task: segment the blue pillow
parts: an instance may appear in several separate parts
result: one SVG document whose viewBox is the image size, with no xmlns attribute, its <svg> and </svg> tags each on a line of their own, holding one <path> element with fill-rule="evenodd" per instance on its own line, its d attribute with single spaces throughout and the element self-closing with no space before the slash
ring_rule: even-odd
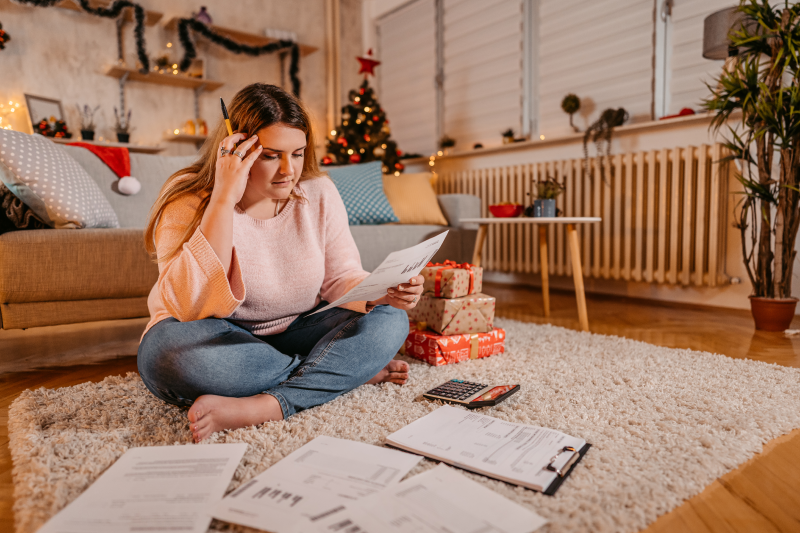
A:
<svg viewBox="0 0 800 533">
<path fill-rule="evenodd" d="M 345 206 L 349 225 L 381 224 L 399 222 L 383 190 L 382 171 L 382 161 L 336 167 L 325 168 L 336 186 Z"/>
</svg>

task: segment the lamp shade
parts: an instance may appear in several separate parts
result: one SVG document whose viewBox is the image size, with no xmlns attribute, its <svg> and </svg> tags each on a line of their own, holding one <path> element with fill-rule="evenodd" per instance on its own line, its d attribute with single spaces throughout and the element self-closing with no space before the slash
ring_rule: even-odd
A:
<svg viewBox="0 0 800 533">
<path fill-rule="evenodd" d="M 728 36 L 731 30 L 739 31 L 746 20 L 744 14 L 738 11 L 738 6 L 732 6 L 715 12 L 708 16 L 704 20 L 703 47 L 703 57 L 707 59 L 721 60 L 726 58 L 730 55 L 729 50 L 731 42 Z M 752 24 L 748 21 L 748 27 Z"/>
</svg>

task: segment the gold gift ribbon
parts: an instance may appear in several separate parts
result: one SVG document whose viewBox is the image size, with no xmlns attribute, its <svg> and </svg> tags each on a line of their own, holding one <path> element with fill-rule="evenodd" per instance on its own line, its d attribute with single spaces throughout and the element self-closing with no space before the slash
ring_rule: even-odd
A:
<svg viewBox="0 0 800 533">
<path fill-rule="evenodd" d="M 477 359 L 479 356 L 479 334 L 471 334 L 470 341 L 470 359 Z"/>
</svg>

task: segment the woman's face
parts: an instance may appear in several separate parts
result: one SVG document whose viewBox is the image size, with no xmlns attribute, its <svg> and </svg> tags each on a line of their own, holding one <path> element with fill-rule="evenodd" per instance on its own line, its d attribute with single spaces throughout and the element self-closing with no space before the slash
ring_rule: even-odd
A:
<svg viewBox="0 0 800 533">
<path fill-rule="evenodd" d="M 304 131 L 281 124 L 274 124 L 257 132 L 258 142 L 254 144 L 254 148 L 261 144 L 263 151 L 251 168 L 247 188 L 251 192 L 265 198 L 280 199 L 287 199 L 302 173 L 306 143 L 306 137 Z"/>
</svg>

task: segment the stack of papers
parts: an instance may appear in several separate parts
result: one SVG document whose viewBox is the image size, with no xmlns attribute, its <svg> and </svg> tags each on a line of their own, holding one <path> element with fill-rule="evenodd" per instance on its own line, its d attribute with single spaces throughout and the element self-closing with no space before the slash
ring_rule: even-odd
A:
<svg viewBox="0 0 800 533">
<path fill-rule="evenodd" d="M 531 533 L 547 522 L 543 518 L 444 465 L 401 481 L 423 458 L 419 455 L 321 435 L 222 498 L 247 448 L 246 443 L 135 448 L 128 451 L 80 496 L 43 526 L 41 533 L 103 533 L 145 531 L 152 533 L 184 532 L 204 533 L 213 518 L 276 533 L 441 533 L 445 532 L 484 533 Z M 566 467 L 569 457 L 552 459 L 553 450 L 570 446 L 585 453 L 586 442 L 555 431 L 511 423 L 446 405 L 386 438 L 387 443 L 500 479 L 542 490 L 552 486 L 557 475 L 544 466 L 556 464 L 557 469 Z"/>
</svg>

